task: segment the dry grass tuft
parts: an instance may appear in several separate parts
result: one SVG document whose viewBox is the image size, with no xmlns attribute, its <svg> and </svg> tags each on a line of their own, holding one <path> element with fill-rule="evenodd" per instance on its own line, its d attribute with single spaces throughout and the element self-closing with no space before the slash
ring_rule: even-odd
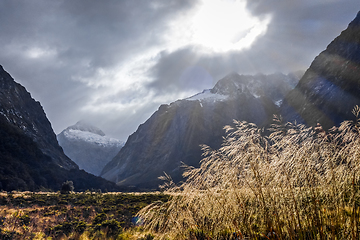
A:
<svg viewBox="0 0 360 240">
<path fill-rule="evenodd" d="M 319 125 L 314 128 L 299 124 L 285 123 L 278 117 L 274 117 L 274 122 L 268 130 L 271 134 L 265 134 L 264 130 L 251 123 L 234 121 L 235 127 L 225 126 L 227 134 L 220 149 L 212 149 L 207 146 L 202 146 L 204 157 L 199 168 L 186 167 L 187 181 L 180 186 L 175 186 L 168 175 L 163 176 L 169 181 L 163 186 L 168 187 L 167 192 L 173 195 L 171 200 L 165 203 L 155 202 L 139 212 L 139 216 L 145 220 L 145 228 L 159 234 L 160 238 L 187 239 L 359 239 L 359 191 L 360 145 L 360 110 L 357 105 L 353 111 L 356 121 L 344 121 L 338 129 L 334 127 L 327 132 Z"/>
</svg>

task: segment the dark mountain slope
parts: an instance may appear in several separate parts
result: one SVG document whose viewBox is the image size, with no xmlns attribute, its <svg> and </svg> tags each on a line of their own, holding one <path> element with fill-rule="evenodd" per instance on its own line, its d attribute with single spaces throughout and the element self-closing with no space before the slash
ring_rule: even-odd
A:
<svg viewBox="0 0 360 240">
<path fill-rule="evenodd" d="M 54 162 L 65 169 L 75 169 L 79 167 L 64 155 L 63 151 L 58 144 L 56 137 L 40 103 L 31 98 L 30 93 L 22 86 L 14 81 L 14 79 L 0 66 L 0 114 L 8 120 L 8 122 L 19 128 L 29 137 L 34 140 L 43 153 L 51 157 Z"/>
<path fill-rule="evenodd" d="M 342 121 L 354 118 L 351 111 L 355 105 L 360 105 L 360 11 L 356 17 L 342 33 L 330 43 L 326 49 L 316 57 L 309 68 L 299 82 L 295 89 L 290 92 L 287 96 L 282 107 L 282 114 L 285 120 L 303 122 L 311 126 L 321 123 L 326 128 L 340 124 Z"/>
</svg>

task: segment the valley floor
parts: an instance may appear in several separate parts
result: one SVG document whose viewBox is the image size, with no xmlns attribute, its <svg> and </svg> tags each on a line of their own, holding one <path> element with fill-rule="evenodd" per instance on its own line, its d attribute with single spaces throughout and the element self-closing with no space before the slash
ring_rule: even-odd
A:
<svg viewBox="0 0 360 240">
<path fill-rule="evenodd" d="M 156 201 L 167 201 L 169 196 L 159 193 L 100 193 L 88 192 L 64 194 L 49 192 L 41 192 L 37 193 L 27 192 L 10 192 L 12 193 L 0 192 L 0 239 L 112 239 L 152 239 L 154 236 L 143 231 L 141 219 L 135 217 L 136 213 L 145 206 Z"/>
</svg>

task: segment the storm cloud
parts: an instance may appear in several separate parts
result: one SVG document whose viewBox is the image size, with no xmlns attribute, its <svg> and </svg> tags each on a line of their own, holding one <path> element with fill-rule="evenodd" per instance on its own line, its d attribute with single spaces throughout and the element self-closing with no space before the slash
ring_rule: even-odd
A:
<svg viewBox="0 0 360 240">
<path fill-rule="evenodd" d="M 249 47 L 238 50 L 230 50 L 222 52 L 206 51 L 198 44 L 181 40 L 183 35 L 188 34 L 187 27 L 189 16 L 201 7 L 202 1 L 186 0 L 114 0 L 98 1 L 76 0 L 72 1 L 26 0 L 0 0 L 0 63 L 16 80 L 27 88 L 35 99 L 40 101 L 56 133 L 82 119 L 91 122 L 110 136 L 124 140 L 162 104 L 192 95 L 206 88 L 212 88 L 216 81 L 231 72 L 245 74 L 287 72 L 306 69 L 314 58 L 341 32 L 356 15 L 360 8 L 357 0 L 314 0 L 310 1 L 266 0 L 250 0 L 245 4 L 247 13 L 260 21 L 266 19 L 266 28 Z"/>
</svg>

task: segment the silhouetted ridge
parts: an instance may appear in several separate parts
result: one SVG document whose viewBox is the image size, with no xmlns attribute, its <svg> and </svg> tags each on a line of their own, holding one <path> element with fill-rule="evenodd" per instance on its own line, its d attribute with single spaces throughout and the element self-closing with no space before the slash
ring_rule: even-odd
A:
<svg viewBox="0 0 360 240">
<path fill-rule="evenodd" d="M 309 68 L 299 82 L 295 89 L 290 92 L 286 98 L 282 110 L 282 114 L 287 121 L 293 121 L 304 122 L 309 125 L 314 126 L 318 123 L 322 124 L 324 128 L 328 128 L 334 125 L 339 125 L 342 121 L 353 118 L 351 111 L 354 106 L 360 104 L 360 14 L 358 13 L 357 17 L 349 24 L 348 28 L 332 41 L 325 50 L 316 57 Z"/>
<path fill-rule="evenodd" d="M 22 130 L 24 134 L 25 134 L 34 140 L 43 153 L 51 157 L 54 162 L 65 169 L 78 169 L 77 165 L 65 156 L 61 148 L 58 144 L 55 133 L 53 131 L 50 123 L 46 116 L 44 111 L 40 103 L 34 100 L 24 87 L 14 81 L 14 79 L 1 67 L 0 76 L 0 114 L 4 116 L 7 120 L 10 123 Z"/>
</svg>

